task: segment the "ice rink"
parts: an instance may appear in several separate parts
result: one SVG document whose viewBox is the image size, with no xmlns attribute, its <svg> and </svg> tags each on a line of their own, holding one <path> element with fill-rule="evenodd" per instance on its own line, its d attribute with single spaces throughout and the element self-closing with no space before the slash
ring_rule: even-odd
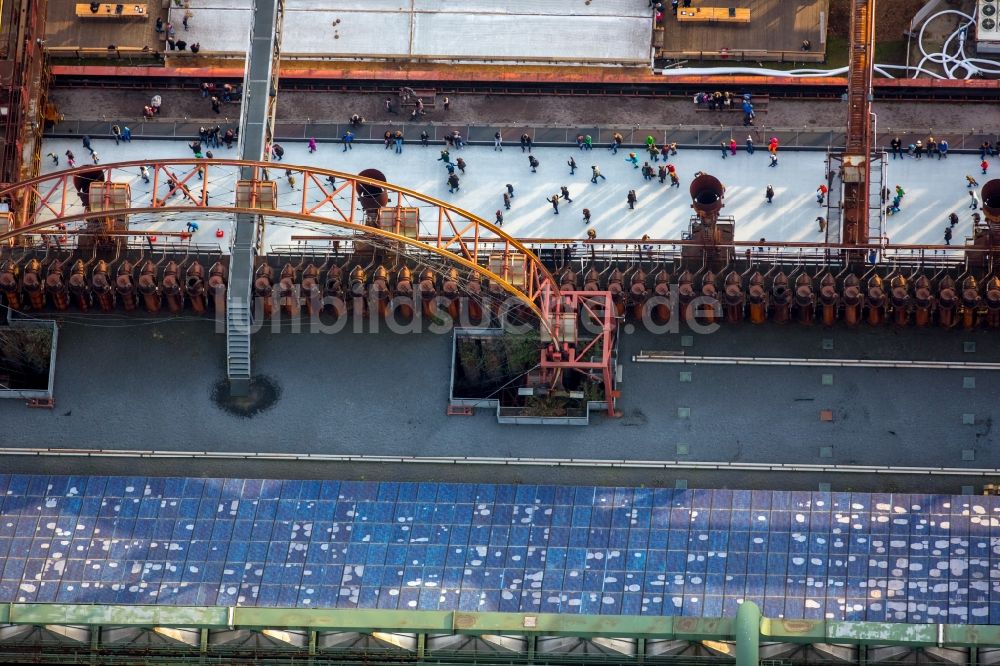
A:
<svg viewBox="0 0 1000 666">
<path fill-rule="evenodd" d="M 574 2 L 571 9 L 564 0 L 466 0 L 461 3 L 443 0 L 288 0 L 284 6 L 283 54 L 312 56 L 438 58 L 454 60 L 587 62 L 649 64 L 652 29 L 652 10 L 642 0 L 603 0 L 594 3 Z M 172 7 L 168 15 L 179 36 L 189 43 L 198 42 L 207 52 L 246 52 L 250 27 L 251 0 L 191 0 L 189 30 L 180 28 L 186 8 Z"/>
<path fill-rule="evenodd" d="M 510 211 L 504 211 L 504 230 L 519 238 L 585 238 L 587 228 L 580 212 L 589 207 L 598 238 L 639 239 L 645 234 L 655 239 L 678 239 L 687 230 L 691 213 L 688 186 L 695 172 L 703 171 L 719 178 L 726 186 L 724 215 L 735 216 L 737 240 L 822 241 L 815 219 L 827 211 L 816 203 L 815 192 L 824 179 L 824 153 L 779 151 L 779 166 L 770 169 L 767 151 L 758 149 L 752 156 L 742 149 L 722 160 L 719 150 L 682 149 L 672 160 L 681 178 L 681 188 L 646 180 L 627 162 L 628 148 L 614 155 L 605 146 L 588 152 L 571 148 L 535 148 L 533 152 L 540 163 L 536 174 L 529 169 L 528 158 L 515 143 L 495 152 L 492 146 L 473 146 L 451 151 L 452 161 L 460 156 L 468 163 L 457 192 L 449 194 L 444 165 L 438 159 L 443 145 L 405 144 L 401 155 L 378 144 L 358 145 L 344 153 L 341 143 L 320 143 L 317 153 L 311 155 L 304 143 L 284 143 L 284 164 L 317 166 L 352 173 L 371 167 L 383 171 L 388 181 L 455 204 L 491 221 L 502 206 L 504 187 L 508 182 L 516 188 Z M 956 211 L 961 219 L 951 243 L 960 246 L 971 233 L 972 219 L 965 176 L 970 173 L 983 185 L 991 176 L 980 175 L 978 155 L 952 155 L 946 160 L 888 160 L 889 186 L 901 185 L 906 192 L 900 213 L 888 219 L 885 235 L 891 243 L 940 244 L 949 214 Z M 102 165 L 120 161 L 193 157 L 187 141 L 137 140 L 116 146 L 112 139 L 94 139 L 93 144 Z M 46 139 L 42 152 L 61 155 L 59 167 L 43 156 L 42 173 L 50 173 L 66 167 L 64 153 L 71 148 L 81 166 L 88 161 L 80 139 Z M 279 169 L 270 175 L 278 180 L 279 203 L 283 198 L 290 205 L 301 198 L 301 180 L 294 195 Z M 271 227 L 265 241 L 271 245 L 288 244 L 293 231 L 290 227 Z M 561 202 L 557 216 L 546 198 L 568 186 L 573 203 Z M 233 182 L 209 182 L 209 196 L 232 197 Z M 195 242 L 217 243 L 213 226 L 202 225 Z M 150 191 L 137 174 L 131 180 L 134 201 Z M 590 165 L 598 165 L 607 179 L 592 185 Z M 175 219 L 151 227 L 179 231 L 184 223 Z M 237 158 L 237 149 L 213 149 L 216 158 Z M 627 209 L 627 190 L 636 189 L 638 200 L 635 210 Z M 776 194 L 773 204 L 766 204 L 764 191 L 772 183 Z M 580 167 L 572 176 L 566 161 L 572 156 Z"/>
</svg>

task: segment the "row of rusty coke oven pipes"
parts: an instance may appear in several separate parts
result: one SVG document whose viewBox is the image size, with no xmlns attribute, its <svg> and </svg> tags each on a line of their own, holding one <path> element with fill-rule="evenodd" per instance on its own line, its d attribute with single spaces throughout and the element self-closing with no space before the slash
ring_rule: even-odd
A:
<svg viewBox="0 0 1000 666">
<path fill-rule="evenodd" d="M 732 225 L 717 223 L 725 189 L 716 178 L 702 174 L 691 183 L 692 207 L 696 214 L 690 230 L 695 246 L 685 246 L 681 259 L 658 265 L 639 256 L 624 262 L 592 255 L 589 266 L 574 270 L 572 257 L 548 262 L 562 290 L 610 290 L 618 315 L 642 323 L 664 324 L 676 315 L 684 321 L 778 323 L 861 324 L 1000 328 L 1000 276 L 952 269 L 855 267 L 749 263 L 732 251 Z M 392 298 L 407 297 L 431 317 L 443 300 L 454 319 L 462 312 L 472 324 L 499 310 L 506 295 L 502 288 L 471 271 L 462 276 L 454 267 L 444 272 L 396 257 L 387 267 L 382 253 L 369 249 L 348 256 L 318 252 L 312 255 L 273 254 L 259 262 L 253 286 L 264 316 L 272 316 L 277 307 L 286 315 L 331 312 L 386 316 Z M 187 308 L 197 314 L 224 309 L 227 267 L 224 256 L 144 256 L 79 259 L 71 253 L 55 257 L 51 248 L 41 257 L 29 251 L 0 262 L 0 295 L 13 310 L 114 310 L 180 313 Z M 1000 247 L 1000 180 L 992 180 L 983 189 L 984 233 L 974 240 L 980 246 Z M 395 309 L 395 316 L 406 318 L 410 313 L 406 304 Z M 671 284 L 676 281 L 676 299 L 672 299 Z"/>
<path fill-rule="evenodd" d="M 120 308 L 126 312 L 141 310 L 151 313 L 165 311 L 176 315 L 188 309 L 199 316 L 214 310 L 224 310 L 228 269 L 221 256 L 207 269 L 197 258 L 181 257 L 174 261 L 164 254 L 157 260 L 140 255 L 130 259 L 117 256 L 107 259 L 98 259 L 96 253 L 87 261 L 72 253 L 55 253 L 51 250 L 40 257 L 28 252 L 19 257 L 11 256 L 0 263 L 0 293 L 6 306 L 15 312 L 44 309 L 110 312 Z"/>
</svg>

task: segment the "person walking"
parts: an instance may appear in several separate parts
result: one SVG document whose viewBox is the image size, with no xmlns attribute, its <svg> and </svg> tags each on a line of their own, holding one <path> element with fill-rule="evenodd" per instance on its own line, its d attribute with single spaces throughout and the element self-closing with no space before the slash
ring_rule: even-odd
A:
<svg viewBox="0 0 1000 666">
<path fill-rule="evenodd" d="M 502 211 L 498 209 L 495 213 L 495 224 L 499 227 L 503 227 L 503 221 L 504 217 Z"/>
<path fill-rule="evenodd" d="M 574 158 L 572 154 L 566 164 L 570 167 L 570 175 L 574 175 L 577 167 L 577 163 L 576 163 Z"/>
<path fill-rule="evenodd" d="M 533 155 L 529 155 L 528 162 L 532 173 L 537 173 L 537 167 L 539 166 L 539 162 Z"/>
<path fill-rule="evenodd" d="M 308 142 L 308 147 L 309 153 L 315 153 L 317 150 L 317 143 L 315 138 L 310 138 Z"/>
<path fill-rule="evenodd" d="M 494 133 L 494 151 L 503 151 L 502 142 L 502 136 L 499 130 Z"/>
<path fill-rule="evenodd" d="M 447 182 L 449 186 L 449 193 L 453 193 L 459 189 L 459 177 L 455 173 L 451 173 L 448 177 Z"/>
<path fill-rule="evenodd" d="M 570 196 L 569 190 L 567 186 L 561 186 L 560 191 L 561 189 L 561 198 L 568 203 L 572 203 Z"/>
<path fill-rule="evenodd" d="M 597 179 L 600 178 L 603 180 L 606 180 L 606 178 L 601 172 L 597 165 L 592 165 L 591 167 L 592 171 L 592 175 L 591 182 L 595 184 L 597 183 Z"/>
<path fill-rule="evenodd" d="M 969 194 L 971 201 L 969 207 L 970 209 L 974 210 L 978 209 L 979 204 L 979 200 L 977 196 L 975 191 L 970 191 Z M 95 163 L 96 165 L 96 160 Z"/>
<path fill-rule="evenodd" d="M 773 199 L 775 195 L 774 189 L 771 184 L 768 184 L 766 188 L 765 195 L 768 204 L 773 203 Z"/>
<path fill-rule="evenodd" d="M 753 155 L 754 151 L 754 143 L 752 137 L 748 135 L 746 141 L 746 150 L 749 155 Z"/>
<path fill-rule="evenodd" d="M 342 152 L 346 152 L 348 150 L 354 150 L 352 145 L 354 137 L 353 132 L 347 131 L 342 135 L 342 140 L 344 147 Z"/>
<path fill-rule="evenodd" d="M 974 177 L 970 175 L 966 175 L 967 184 L 967 188 L 978 187 L 978 183 Z"/>
<path fill-rule="evenodd" d="M 455 165 L 464 176 L 465 172 L 466 163 L 462 157 L 456 159 Z"/>
<path fill-rule="evenodd" d="M 546 202 L 547 200 L 552 205 L 555 215 L 560 214 L 558 209 L 560 197 L 559 194 L 554 194 L 550 197 L 546 198 Z"/>
<path fill-rule="evenodd" d="M 634 207 L 637 201 L 637 197 L 634 189 L 628 191 L 627 197 L 627 201 L 630 210 L 634 210 Z"/>
<path fill-rule="evenodd" d="M 725 141 L 720 142 L 721 155 L 722 159 L 726 159 L 727 157 L 727 145 Z"/>
<path fill-rule="evenodd" d="M 504 192 L 502 196 L 505 210 L 510 210 L 510 195 L 506 192 Z"/>
<path fill-rule="evenodd" d="M 821 184 L 816 191 L 816 196 L 818 204 L 821 206 L 823 205 L 825 197 L 828 191 L 826 184 Z"/>
<path fill-rule="evenodd" d="M 67 150 L 65 153 L 67 160 L 67 164 L 70 169 L 75 168 L 75 157 L 71 150 Z"/>
<path fill-rule="evenodd" d="M 897 136 L 891 140 L 890 145 L 892 155 L 894 160 L 898 158 L 902 158 L 901 150 L 902 144 L 901 139 Z"/>
</svg>

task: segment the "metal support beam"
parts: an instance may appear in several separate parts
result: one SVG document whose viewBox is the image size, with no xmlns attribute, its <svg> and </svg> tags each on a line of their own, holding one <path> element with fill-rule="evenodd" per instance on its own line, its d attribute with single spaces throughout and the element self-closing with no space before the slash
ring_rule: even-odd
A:
<svg viewBox="0 0 1000 666">
<path fill-rule="evenodd" d="M 758 666 L 760 660 L 761 612 L 759 608 L 754 602 L 744 601 L 739 607 L 736 617 L 735 630 L 736 666 Z"/>
<path fill-rule="evenodd" d="M 269 161 L 276 101 L 283 0 L 253 0 L 253 15 L 244 80 L 241 110 L 239 147 L 241 159 Z M 241 213 L 236 215 L 235 236 L 233 240 L 226 314 L 227 352 L 227 374 L 232 395 L 248 395 L 250 387 L 250 347 L 252 288 L 252 276 L 256 254 L 260 251 L 263 223 L 261 215 Z M 241 180 L 257 180 L 261 174 L 257 168 L 246 166 L 239 171 Z"/>
</svg>

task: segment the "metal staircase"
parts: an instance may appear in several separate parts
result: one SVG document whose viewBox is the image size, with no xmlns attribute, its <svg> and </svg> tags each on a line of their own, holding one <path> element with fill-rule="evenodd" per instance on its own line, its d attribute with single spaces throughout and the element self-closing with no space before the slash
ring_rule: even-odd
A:
<svg viewBox="0 0 1000 666">
<path fill-rule="evenodd" d="M 249 390 L 249 384 L 251 375 L 250 356 L 251 348 L 252 314 L 250 303 L 245 296 L 250 290 L 250 275 L 232 275 L 228 291 L 226 313 L 226 341 L 227 375 L 231 384 L 231 393 L 236 394 L 246 394 Z"/>
<path fill-rule="evenodd" d="M 244 79 L 239 138 L 241 159 L 253 161 L 268 161 L 274 119 L 283 13 L 283 0 L 254 0 L 253 14 Z M 230 382 L 230 394 L 236 396 L 249 395 L 251 373 L 252 281 L 255 259 L 259 252 L 263 229 L 262 215 L 240 212 L 237 216 L 230 265 L 230 282 L 228 288 L 226 322 L 227 348 L 227 376 Z M 240 180 L 253 181 L 259 177 L 256 168 L 242 167 L 240 173 Z"/>
<path fill-rule="evenodd" d="M 882 202 L 881 191 L 888 186 L 889 181 L 887 172 L 888 168 L 887 154 L 883 152 L 877 152 L 870 157 L 869 183 L 869 210 L 868 233 L 869 243 L 879 243 L 884 237 L 886 232 L 885 217 L 885 206 Z"/>
</svg>

